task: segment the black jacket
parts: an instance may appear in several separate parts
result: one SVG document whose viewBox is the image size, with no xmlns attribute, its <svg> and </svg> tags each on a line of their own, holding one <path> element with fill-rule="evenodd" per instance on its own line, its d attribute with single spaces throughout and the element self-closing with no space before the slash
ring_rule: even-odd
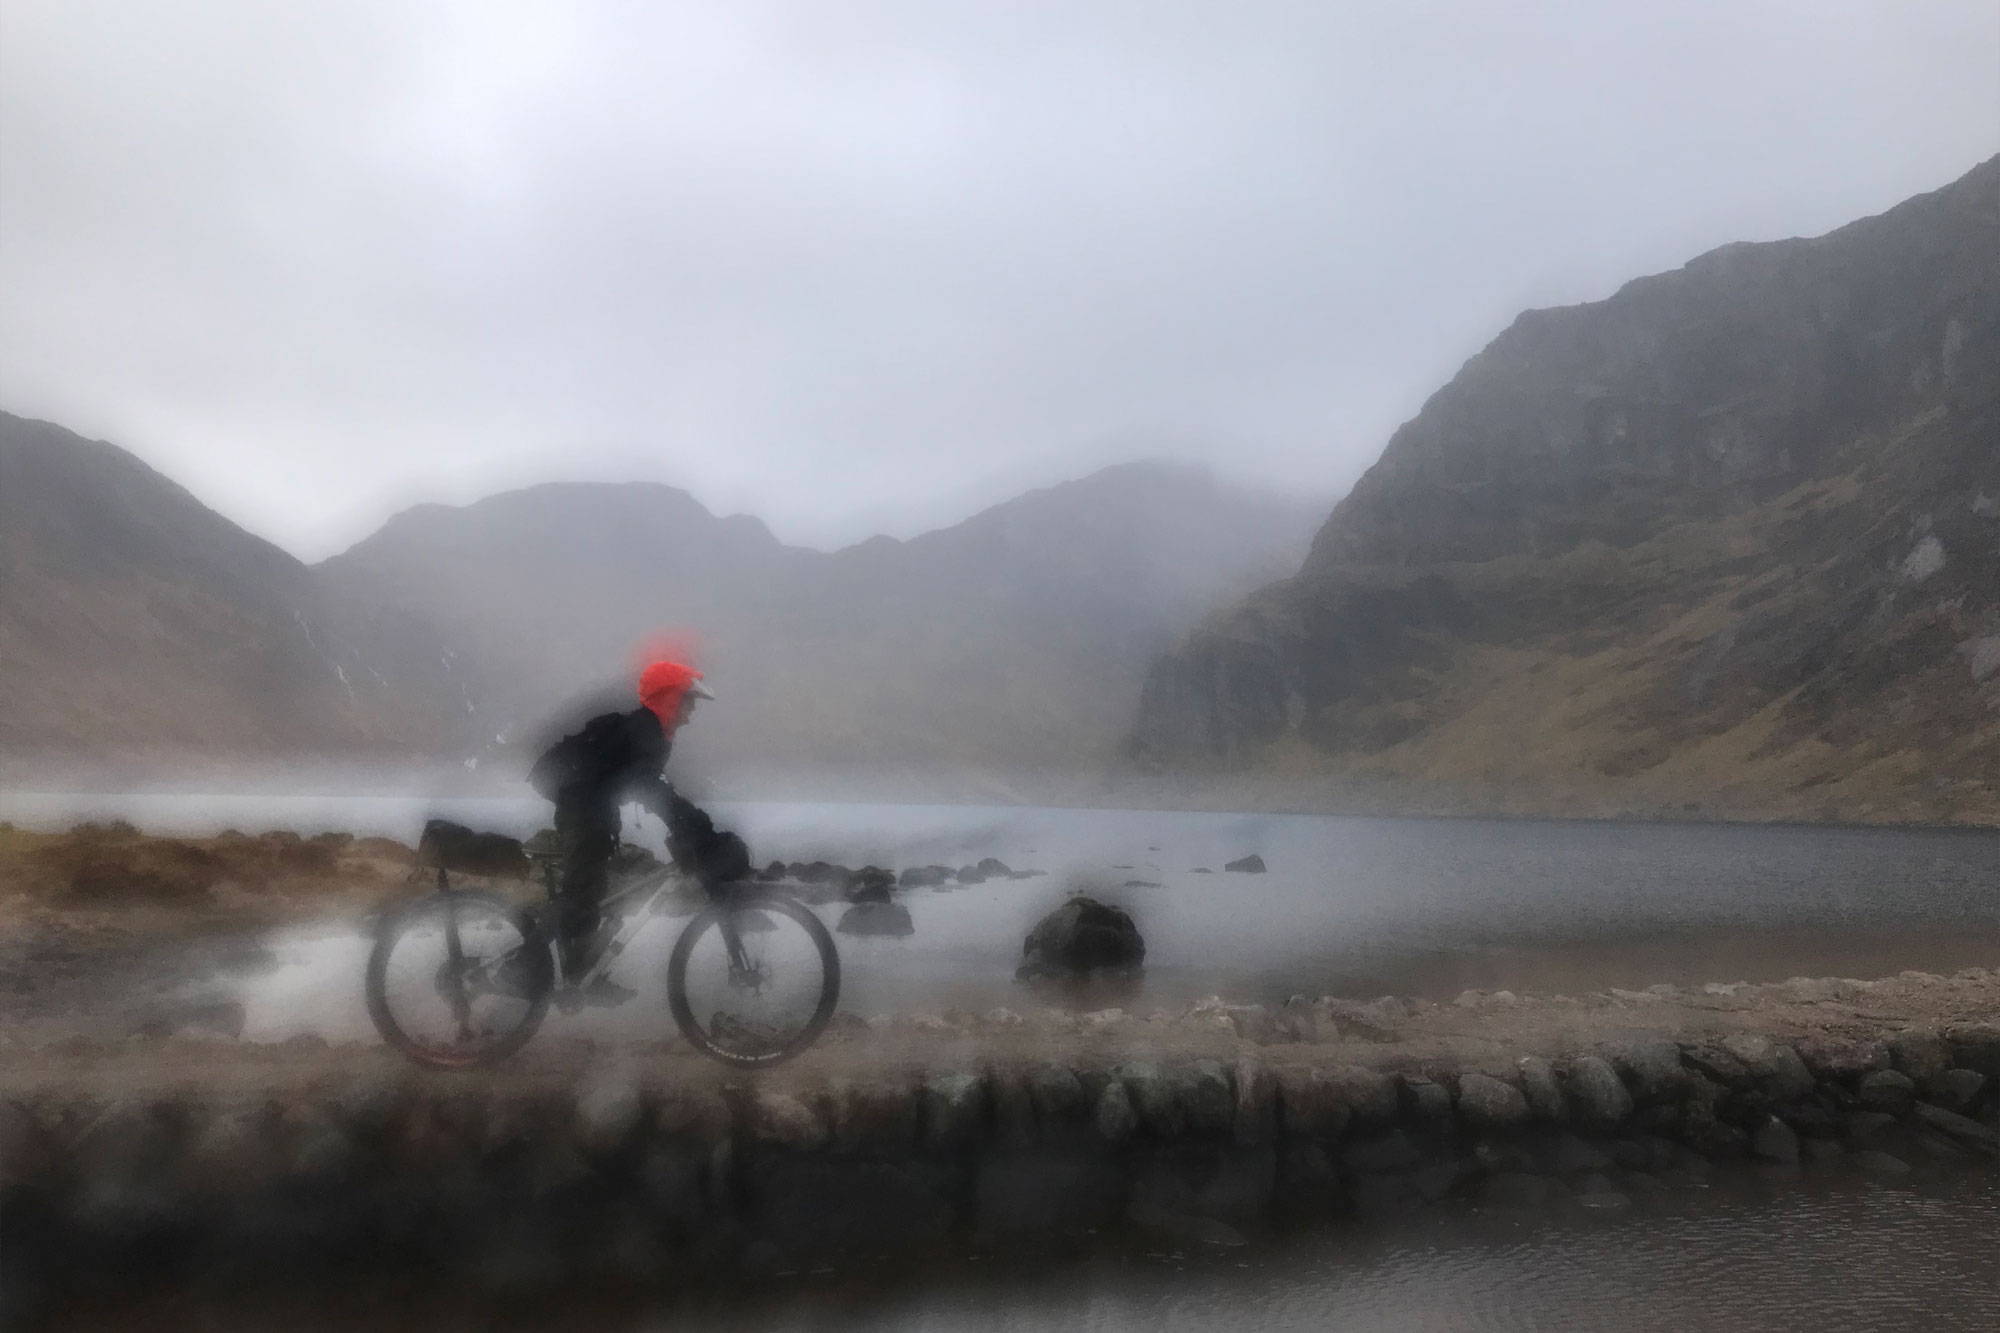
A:
<svg viewBox="0 0 2000 1333">
<path fill-rule="evenodd" d="M 562 808 L 600 819 L 615 830 L 619 805 L 638 802 L 668 825 L 668 849 L 679 866 L 710 884 L 745 878 L 750 868 L 747 848 L 736 834 L 717 830 L 708 814 L 678 794 L 662 774 L 672 746 L 658 717 L 644 707 L 625 713 L 607 713 L 591 718 L 580 730 L 559 740 L 537 760 L 528 777 L 535 789 Z"/>
</svg>

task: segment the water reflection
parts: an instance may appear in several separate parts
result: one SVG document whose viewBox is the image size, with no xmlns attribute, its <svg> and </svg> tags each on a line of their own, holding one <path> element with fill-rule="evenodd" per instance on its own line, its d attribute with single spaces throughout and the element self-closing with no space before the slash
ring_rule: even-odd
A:
<svg viewBox="0 0 2000 1333">
<path fill-rule="evenodd" d="M 1051 1274 L 998 1270 L 920 1289 L 802 1281 L 791 1291 L 750 1308 L 683 1311 L 676 1325 L 726 1329 L 920 1329 L 970 1333 L 1011 1333 L 1055 1327 L 1157 1333 L 1235 1328 L 1295 1331 L 1342 1329 L 1451 1333 L 1467 1330 L 1717 1330 L 1990 1329 L 2000 1326 L 2000 1266 L 1995 1266 L 1994 1236 L 2000 1233 L 2000 1181 L 1988 1175 L 1935 1192 L 1854 1187 L 1787 1190 L 1781 1199 L 1708 1198 L 1697 1212 L 1581 1228 L 1534 1227 L 1467 1216 L 1416 1218 L 1390 1233 L 1339 1230 L 1253 1257 L 1162 1254 L 1092 1259 Z M 641 1316 L 631 1327 L 663 1330 L 671 1323 Z"/>
</svg>

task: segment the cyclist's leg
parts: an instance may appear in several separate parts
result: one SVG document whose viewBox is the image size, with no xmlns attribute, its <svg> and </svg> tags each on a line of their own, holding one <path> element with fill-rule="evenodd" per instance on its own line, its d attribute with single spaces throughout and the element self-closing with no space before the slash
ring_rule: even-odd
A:
<svg viewBox="0 0 2000 1333">
<path fill-rule="evenodd" d="M 599 923 L 602 903 L 608 884 L 608 865 L 618 837 L 618 813 L 616 807 L 608 801 L 587 795 L 558 801 L 555 824 L 561 845 L 561 885 L 557 906 L 557 924 L 565 978 L 574 983 L 591 960 L 587 957 Z"/>
</svg>

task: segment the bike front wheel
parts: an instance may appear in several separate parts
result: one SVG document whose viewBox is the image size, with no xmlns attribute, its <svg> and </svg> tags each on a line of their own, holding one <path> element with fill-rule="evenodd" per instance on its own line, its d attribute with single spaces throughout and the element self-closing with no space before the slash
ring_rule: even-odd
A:
<svg viewBox="0 0 2000 1333">
<path fill-rule="evenodd" d="M 366 1000 L 372 1021 L 388 1043 L 416 1062 L 438 1068 L 463 1068 L 491 1064 L 512 1055 L 533 1036 L 545 1016 L 555 982 L 553 957 L 545 934 L 532 916 L 493 894 L 447 890 L 420 898 L 382 916 L 366 972 Z"/>
<path fill-rule="evenodd" d="M 840 985 L 839 958 L 831 935 L 810 908 L 785 897 L 746 894 L 713 904 L 692 918 L 675 944 L 668 967 L 668 1000 L 677 1025 L 693 1046 L 715 1059 L 739 1067 L 761 1067 L 780 1063 L 810 1046 L 831 1020 Z"/>
</svg>

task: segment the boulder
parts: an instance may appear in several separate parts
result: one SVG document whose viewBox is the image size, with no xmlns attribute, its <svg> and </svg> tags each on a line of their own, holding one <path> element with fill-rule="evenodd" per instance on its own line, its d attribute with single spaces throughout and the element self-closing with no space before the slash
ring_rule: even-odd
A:
<svg viewBox="0 0 2000 1333">
<path fill-rule="evenodd" d="M 1857 1168 L 1872 1176 L 1885 1179 L 1900 1179 L 1911 1175 L 1911 1168 L 1907 1162 L 1888 1153 L 1876 1150 L 1864 1150 L 1854 1153 L 1849 1159 Z"/>
<path fill-rule="evenodd" d="M 1293 1067 L 1281 1070 L 1277 1076 L 1277 1093 L 1286 1133 L 1293 1138 L 1337 1138 L 1343 1135 L 1354 1113 L 1340 1087 L 1323 1072 Z"/>
<path fill-rule="evenodd" d="M 1800 1156 L 1800 1143 L 1797 1135 L 1788 1124 L 1774 1116 L 1768 1116 L 1752 1135 L 1751 1148 L 1752 1154 L 1762 1160 L 1787 1165 L 1797 1164 Z"/>
<path fill-rule="evenodd" d="M 1913 1028 L 1895 1034 L 1887 1040 L 1892 1068 L 1920 1082 L 1940 1075 L 1951 1066 L 1951 1047 L 1935 1029 Z"/>
<path fill-rule="evenodd" d="M 1798 1052 L 1808 1069 L 1820 1078 L 1855 1081 L 1872 1072 L 1889 1068 L 1890 1061 L 1889 1050 L 1883 1042 L 1871 1040 L 1845 1040 L 1827 1037 L 1805 1039 L 1798 1045 Z"/>
<path fill-rule="evenodd" d="M 863 867 L 849 874 L 845 888 L 845 898 L 852 903 L 870 903 L 885 904 L 890 901 L 891 892 L 896 883 L 894 876 L 887 870 L 872 865 Z"/>
<path fill-rule="evenodd" d="M 988 876 L 975 865 L 967 865 L 960 868 L 956 873 L 956 877 L 959 883 L 965 885 L 975 885 L 984 883 Z"/>
<path fill-rule="evenodd" d="M 1252 854 L 1226 863 L 1224 869 L 1228 872 L 1261 874 L 1266 872 L 1267 867 L 1259 854 Z"/>
<path fill-rule="evenodd" d="M 1971 1107 L 1988 1081 L 1985 1075 L 1971 1069 L 1953 1068 L 1947 1070 L 1927 1082 L 1926 1086 L 1930 1101 L 1949 1110 L 1962 1113 Z"/>
<path fill-rule="evenodd" d="M 949 867 L 935 865 L 905 868 L 898 877 L 898 883 L 905 888 L 935 887 L 944 884 L 952 877 L 953 873 Z"/>
<path fill-rule="evenodd" d="M 1742 1065 L 1747 1077 L 1757 1089 L 1776 1103 L 1783 1104 L 1808 1095 L 1815 1089 L 1813 1076 L 1797 1052 L 1789 1046 L 1753 1034 L 1734 1034 L 1720 1041 L 1721 1051 Z"/>
<path fill-rule="evenodd" d="M 1877 1070 L 1862 1077 L 1857 1090 L 1858 1101 L 1864 1109 L 1900 1115 L 1908 1110 L 1915 1098 L 1915 1084 L 1907 1075 L 1890 1070 Z"/>
<path fill-rule="evenodd" d="M 1687 1083 L 1687 1072 L 1682 1065 L 1680 1048 L 1671 1041 L 1621 1043 L 1608 1049 L 1607 1053 L 1614 1067 L 1630 1084 L 1640 1104 L 1655 1103 L 1672 1099 Z"/>
<path fill-rule="evenodd" d="M 1600 1057 L 1586 1055 L 1574 1061 L 1568 1070 L 1568 1093 L 1578 1118 L 1586 1125 L 1595 1128 L 1613 1128 L 1629 1118 L 1633 1110 L 1632 1098 L 1609 1063 Z"/>
<path fill-rule="evenodd" d="M 1943 1033 L 1954 1050 L 1954 1064 L 1983 1074 L 1989 1079 L 2000 1079 L 2000 1024 L 1980 1023 L 1952 1026 Z"/>
<path fill-rule="evenodd" d="M 1554 1072 L 1548 1061 L 1536 1056 L 1521 1057 L 1517 1064 L 1521 1089 L 1532 1115 L 1537 1119 L 1547 1121 L 1558 1121 L 1562 1119 L 1564 1108 L 1562 1094 Z"/>
<path fill-rule="evenodd" d="M 1505 1131 L 1519 1127 L 1529 1119 L 1530 1108 L 1522 1092 L 1510 1084 L 1480 1072 L 1466 1072 L 1459 1078 L 1457 1102 L 1459 1114 L 1472 1129 L 1486 1131 Z"/>
<path fill-rule="evenodd" d="M 1023 961 L 1015 974 L 1020 978 L 1051 977 L 1076 977 L 1107 974 L 1136 975 L 1146 958 L 1144 942 L 1127 912 L 1081 895 L 1066 902 L 1039 921 L 1023 941 Z"/>
<path fill-rule="evenodd" d="M 865 901 L 854 904 L 842 916 L 836 927 L 837 932 L 850 935 L 899 937 L 914 934 L 914 926 L 908 909 L 899 904 L 883 901 Z"/>
<path fill-rule="evenodd" d="M 974 868 L 983 876 L 987 878 L 1011 878 L 1014 872 L 1005 863 L 994 857 L 981 858 Z"/>
<path fill-rule="evenodd" d="M 2000 1133 L 1964 1116 L 1927 1103 L 1917 1103 L 1914 1109 L 1915 1118 L 1926 1127 L 1946 1135 L 1959 1142 L 1979 1149 L 1990 1155 L 2000 1155 Z"/>
</svg>

